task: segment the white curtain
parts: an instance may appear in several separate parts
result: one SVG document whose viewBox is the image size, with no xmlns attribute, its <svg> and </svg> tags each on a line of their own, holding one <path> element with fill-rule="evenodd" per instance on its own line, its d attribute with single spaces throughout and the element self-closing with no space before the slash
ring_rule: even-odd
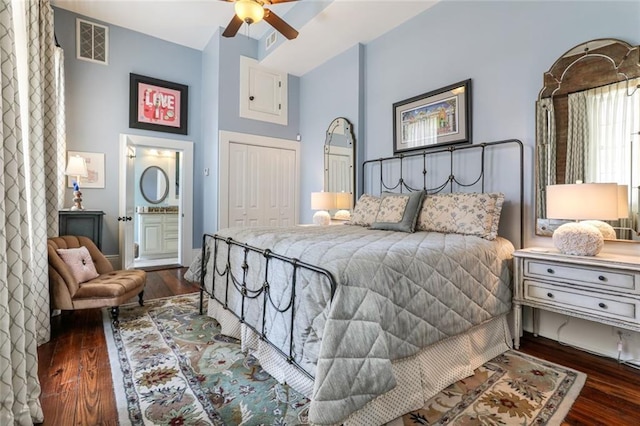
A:
<svg viewBox="0 0 640 426">
<path fill-rule="evenodd" d="M 47 341 L 50 335 L 48 273 L 46 238 L 54 232 L 55 224 L 47 221 L 47 211 L 59 207 L 46 201 L 60 198 L 56 194 L 65 188 L 54 185 L 47 187 L 45 177 L 49 170 L 57 170 L 65 164 L 55 164 L 60 150 L 56 117 L 59 89 L 56 85 L 56 78 L 62 70 L 56 68 L 56 49 L 53 32 L 53 12 L 48 0 L 4 0 L 0 5 L 0 81 L 2 101 L 0 108 L 2 147 L 0 156 L 0 425 L 29 425 L 44 420 L 39 400 L 40 388 L 38 379 L 37 344 Z"/>
</svg>

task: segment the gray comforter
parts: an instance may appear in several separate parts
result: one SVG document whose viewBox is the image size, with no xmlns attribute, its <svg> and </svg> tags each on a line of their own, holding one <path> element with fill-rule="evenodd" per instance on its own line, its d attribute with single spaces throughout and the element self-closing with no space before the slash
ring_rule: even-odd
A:
<svg viewBox="0 0 640 426">
<path fill-rule="evenodd" d="M 236 240 L 325 268 L 331 272 L 338 283 L 336 295 L 330 303 L 328 286 L 314 274 L 307 272 L 300 274 L 296 291 L 294 337 L 295 359 L 316 378 L 309 415 L 310 422 L 320 424 L 337 424 L 377 396 L 397 385 L 390 365 L 392 361 L 410 356 L 438 341 L 467 331 L 472 327 L 509 311 L 511 307 L 510 268 L 513 245 L 502 237 L 491 242 L 477 237 L 429 232 L 407 233 L 369 230 L 358 226 L 331 226 L 326 227 L 264 228 L 229 228 L 218 233 Z M 272 263 L 270 267 L 272 301 L 280 308 L 286 306 L 290 297 L 290 268 Z M 269 308 L 264 326 L 270 340 L 288 352 L 290 319 Z M 256 288 L 264 282 L 264 259 L 257 255 L 249 255 L 246 280 Z M 245 320 L 260 330 L 262 326 L 262 299 L 244 305 Z M 242 249 L 232 249 L 233 273 L 242 281 Z M 230 291 L 229 307 L 237 312 L 241 309 L 239 299 Z M 198 280 L 199 259 L 189 270 L 190 279 Z M 214 293 L 224 300 L 224 281 L 219 279 Z M 226 261 L 226 252 L 222 249 L 217 266 L 222 270 Z"/>
</svg>

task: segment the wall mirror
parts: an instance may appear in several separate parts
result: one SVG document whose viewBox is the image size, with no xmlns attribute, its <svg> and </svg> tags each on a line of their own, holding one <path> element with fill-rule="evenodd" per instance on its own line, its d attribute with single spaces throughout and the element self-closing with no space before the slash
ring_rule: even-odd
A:
<svg viewBox="0 0 640 426">
<path fill-rule="evenodd" d="M 331 121 L 326 133 L 326 137 L 324 147 L 324 192 L 346 193 L 350 195 L 344 198 L 348 207 L 343 206 L 338 206 L 339 209 L 349 210 L 353 208 L 355 183 L 355 139 L 352 125 L 346 118 L 340 117 Z"/>
<path fill-rule="evenodd" d="M 152 204 L 157 204 L 162 202 L 167 197 L 169 189 L 169 182 L 168 177 L 164 170 L 157 166 L 150 166 L 145 169 L 142 174 L 140 180 L 140 189 L 142 195 L 146 201 Z"/>
<path fill-rule="evenodd" d="M 614 39 L 598 39 L 583 43 L 571 49 L 559 58 L 544 75 L 543 84 L 536 105 L 536 235 L 551 236 L 554 230 L 568 220 L 547 218 L 546 189 L 547 185 L 576 183 L 580 181 L 587 183 L 614 183 L 627 186 L 628 214 L 615 221 L 606 221 L 615 228 L 617 240 L 640 241 L 638 217 L 640 210 L 638 201 L 640 193 L 640 62 L 639 47 Z"/>
</svg>

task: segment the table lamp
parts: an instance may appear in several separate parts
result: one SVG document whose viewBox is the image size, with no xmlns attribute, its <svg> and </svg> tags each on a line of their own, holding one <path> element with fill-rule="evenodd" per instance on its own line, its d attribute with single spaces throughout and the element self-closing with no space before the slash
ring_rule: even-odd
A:
<svg viewBox="0 0 640 426">
<path fill-rule="evenodd" d="M 73 184 L 74 192 L 73 190 L 74 198 L 73 197 L 74 206 L 69 209 L 73 211 L 78 210 L 84 210 L 82 203 L 82 193 L 80 190 L 80 177 L 88 177 L 88 171 L 85 160 L 84 158 L 78 155 L 74 155 L 69 157 L 65 174 L 76 178 Z"/>
<path fill-rule="evenodd" d="M 618 220 L 618 185 L 614 183 L 592 183 L 590 184 L 571 184 L 551 185 L 547 186 L 547 217 L 551 219 L 592 220 Z M 600 252 L 604 245 L 604 239 L 600 230 L 595 226 L 582 222 L 570 222 L 562 225 L 555 230 L 552 237 L 555 246 L 563 254 L 586 256 L 593 256 Z"/>
<path fill-rule="evenodd" d="M 311 210 L 317 210 L 313 217 L 313 224 L 325 226 L 330 224 L 331 220 L 331 217 L 328 211 L 336 208 L 336 193 L 328 192 L 313 192 L 311 195 Z"/>
</svg>

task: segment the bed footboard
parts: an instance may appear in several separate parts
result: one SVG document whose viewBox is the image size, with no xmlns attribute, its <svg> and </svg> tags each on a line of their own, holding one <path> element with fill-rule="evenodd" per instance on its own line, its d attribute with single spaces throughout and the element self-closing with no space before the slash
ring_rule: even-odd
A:
<svg viewBox="0 0 640 426">
<path fill-rule="evenodd" d="M 296 366 L 304 374 L 313 380 L 312 375 L 298 364 L 294 358 L 294 326 L 296 319 L 295 301 L 299 275 L 301 271 L 307 271 L 324 277 L 323 282 L 327 282 L 330 288 L 330 295 L 329 302 L 333 299 L 337 286 L 336 282 L 331 272 L 323 268 L 261 248 L 256 247 L 215 234 L 203 234 L 202 247 L 200 283 L 200 301 L 199 312 L 203 314 L 204 293 L 221 304 L 224 308 L 237 317 L 239 321 L 259 335 L 261 339 L 272 347 L 291 364 Z M 266 328 L 266 322 L 267 303 L 274 310 L 283 315 L 287 315 L 290 322 L 289 342 L 288 347 L 283 349 L 269 340 Z M 279 263 L 291 268 L 290 292 L 285 306 L 281 307 L 273 300 L 271 290 L 272 277 L 270 273 L 272 263 Z M 246 301 L 262 298 L 262 303 L 260 329 L 246 321 Z M 250 268 L 259 268 L 263 265 L 250 265 L 248 258 L 250 253 L 258 254 L 264 264 L 264 272 L 262 284 L 248 283 L 247 277 Z M 240 277 L 233 273 L 231 249 L 235 247 L 243 252 Z M 229 307 L 231 292 L 235 292 L 240 298 L 240 303 L 239 313 Z M 224 298 L 216 294 L 216 287 L 224 289 Z M 222 248 L 226 253 L 226 259 L 219 259 Z M 211 282 L 210 292 L 206 285 Z"/>
</svg>

